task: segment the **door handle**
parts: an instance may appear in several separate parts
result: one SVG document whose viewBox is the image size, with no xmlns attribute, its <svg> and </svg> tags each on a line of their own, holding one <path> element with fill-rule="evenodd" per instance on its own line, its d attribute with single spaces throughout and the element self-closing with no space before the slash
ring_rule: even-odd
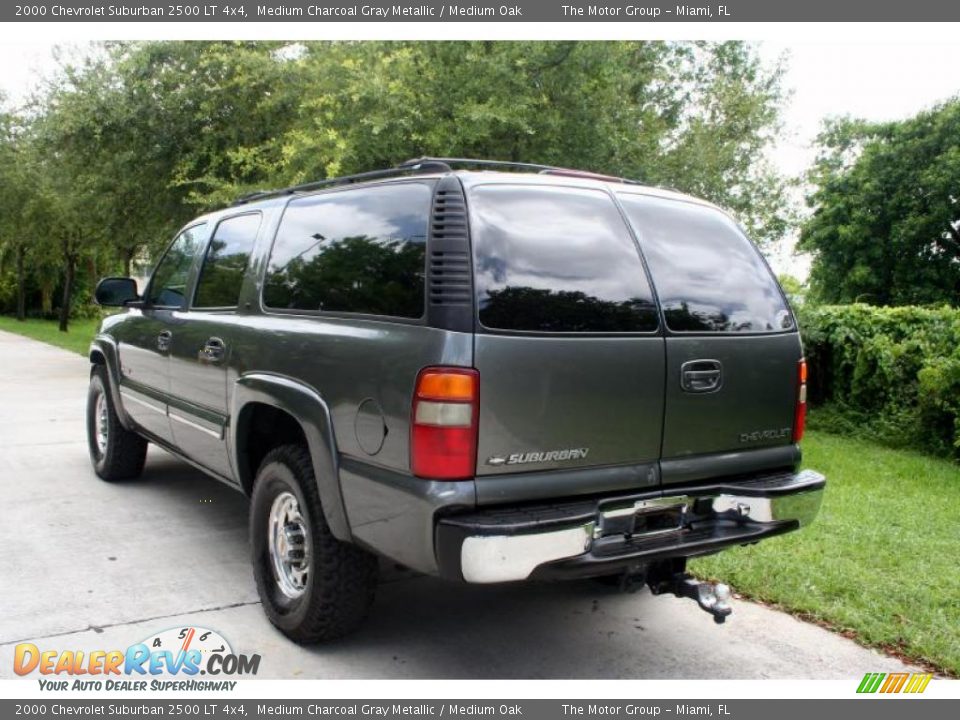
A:
<svg viewBox="0 0 960 720">
<path fill-rule="evenodd" d="M 720 362 L 715 360 L 695 360 L 684 363 L 681 367 L 681 386 L 684 391 L 692 393 L 704 393 L 716 391 L 722 386 L 722 367 Z"/>
<path fill-rule="evenodd" d="M 205 344 L 200 353 L 202 361 L 215 364 L 220 362 L 224 359 L 226 347 L 222 339 L 215 337 L 211 337 Z"/>
<path fill-rule="evenodd" d="M 163 330 L 158 335 L 156 341 L 158 351 L 162 352 L 166 352 L 169 350 L 172 339 L 172 332 L 168 330 Z"/>
</svg>

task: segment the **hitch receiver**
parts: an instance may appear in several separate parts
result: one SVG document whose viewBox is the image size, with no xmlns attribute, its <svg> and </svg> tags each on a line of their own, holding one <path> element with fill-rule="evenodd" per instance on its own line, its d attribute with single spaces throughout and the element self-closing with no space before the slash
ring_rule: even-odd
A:
<svg viewBox="0 0 960 720">
<path fill-rule="evenodd" d="M 701 609 L 711 614 L 715 623 L 722 624 L 733 611 L 729 601 L 731 593 L 727 585 L 720 583 L 701 582 L 684 572 L 679 572 L 667 577 L 649 578 L 648 583 L 652 594 L 657 595 L 671 593 L 678 597 L 685 597 L 695 600 Z"/>
</svg>

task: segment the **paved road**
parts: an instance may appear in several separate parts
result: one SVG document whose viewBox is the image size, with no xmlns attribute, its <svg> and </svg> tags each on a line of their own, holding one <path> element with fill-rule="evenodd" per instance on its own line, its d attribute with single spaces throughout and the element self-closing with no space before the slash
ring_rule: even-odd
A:
<svg viewBox="0 0 960 720">
<path fill-rule="evenodd" d="M 825 631 L 761 606 L 738 601 L 729 623 L 719 628 L 691 602 L 647 594 L 623 595 L 588 582 L 469 588 L 387 569 L 369 623 L 354 637 L 314 649 L 301 649 L 281 637 L 262 616 L 248 563 L 245 497 L 152 448 L 143 479 L 125 484 L 104 484 L 90 470 L 84 437 L 84 408 L 88 366 L 81 357 L 0 331 L 0 677 L 12 677 L 13 646 L 27 640 L 49 649 L 120 649 L 164 629 L 193 624 L 219 630 L 239 652 L 260 652 L 262 678 L 857 678 L 867 671 L 897 671 L 905 665 Z"/>
</svg>

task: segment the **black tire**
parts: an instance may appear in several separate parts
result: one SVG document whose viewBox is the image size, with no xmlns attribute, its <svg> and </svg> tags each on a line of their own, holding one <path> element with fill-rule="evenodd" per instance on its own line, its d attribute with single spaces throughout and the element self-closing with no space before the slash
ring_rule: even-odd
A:
<svg viewBox="0 0 960 720">
<path fill-rule="evenodd" d="M 135 478 L 141 475 L 145 462 L 148 443 L 143 437 L 123 427 L 119 419 L 109 388 L 108 370 L 104 365 L 95 365 L 92 370 L 87 403 L 87 426 L 88 446 L 92 464 L 97 475 L 108 482 Z M 103 425 L 106 429 L 105 447 L 98 441 L 97 416 L 99 410 L 98 401 L 103 397 Z"/>
<path fill-rule="evenodd" d="M 345 636 L 357 628 L 365 618 L 373 601 L 377 582 L 378 562 L 375 556 L 356 546 L 337 540 L 332 534 L 324 518 L 311 458 L 307 448 L 299 445 L 284 445 L 270 451 L 261 464 L 256 477 L 251 500 L 250 529 L 254 574 L 259 594 L 267 617 L 287 637 L 300 644 L 310 644 Z M 308 540 L 307 558 L 298 571 L 306 573 L 306 577 L 294 589 L 299 595 L 293 598 L 284 590 L 270 550 L 271 518 L 275 503 L 281 504 L 290 494 L 296 499 L 296 508 L 303 522 L 302 528 Z"/>
</svg>

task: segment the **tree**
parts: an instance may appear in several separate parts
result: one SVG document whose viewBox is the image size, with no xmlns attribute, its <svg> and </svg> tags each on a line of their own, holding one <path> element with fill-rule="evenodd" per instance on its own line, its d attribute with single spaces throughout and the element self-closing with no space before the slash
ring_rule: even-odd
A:
<svg viewBox="0 0 960 720">
<path fill-rule="evenodd" d="M 119 104 L 127 110 L 116 116 L 114 145 L 127 148 L 127 166 L 138 178 L 149 171 L 154 180 L 148 183 L 137 199 L 146 228 L 157 230 L 167 222 L 162 235 L 167 240 L 174 229 L 197 212 L 230 204 L 243 189 L 257 187 L 279 175 L 282 162 L 273 141 L 287 130 L 301 100 L 296 61 L 281 54 L 281 42 L 194 42 L 164 41 L 141 43 L 115 43 L 108 46 Z"/>
<path fill-rule="evenodd" d="M 901 122 L 875 123 L 844 119 L 830 121 L 819 136 L 820 153 L 809 178 L 816 188 L 807 201 L 815 211 L 802 228 L 799 248 L 815 253 L 811 278 L 812 290 L 820 300 L 839 303 L 863 301 L 878 305 L 901 305 L 945 302 L 955 305 L 960 303 L 960 98 Z"/>
<path fill-rule="evenodd" d="M 2 112 L 0 116 L 0 268 L 12 264 L 16 278 L 16 318 L 21 321 L 25 319 L 26 305 L 26 240 L 23 234 L 21 215 L 25 189 L 17 143 L 17 120 L 12 113 Z M 0 104 L 5 100 L 0 93 Z"/>
<path fill-rule="evenodd" d="M 0 139 L 0 154 L 15 151 L 19 160 L 0 170 L 0 188 L 24 187 L 27 196 L 13 201 L 21 230 L 0 227 L 6 248 L 22 247 L 21 296 L 31 282 L 41 290 L 44 311 L 52 309 L 54 288 L 61 289 L 61 328 L 66 328 L 76 292 L 85 290 L 97 272 L 130 272 L 134 260 L 157 255 L 178 227 L 199 212 L 227 205 L 244 192 L 388 166 L 419 155 L 452 155 L 547 163 L 634 177 L 647 183 L 669 185 L 710 199 L 736 212 L 759 243 L 781 236 L 787 220 L 784 181 L 762 162 L 776 130 L 781 98 L 779 69 L 762 67 L 754 49 L 742 43 L 586 42 L 304 42 L 162 42 L 97 43 L 81 59 L 68 62 L 29 106 L 11 143 Z M 13 167 L 30 174 L 26 181 L 3 175 Z"/>
<path fill-rule="evenodd" d="M 110 198 L 100 192 L 100 183 L 104 178 L 104 169 L 90 154 L 97 152 L 96 138 L 90 134 L 98 125 L 96 114 L 97 85 L 108 79 L 97 73 L 97 60 L 86 60 L 82 67 L 66 66 L 42 97 L 35 99 L 37 115 L 31 124 L 27 145 L 32 155 L 28 166 L 35 169 L 30 198 L 33 237 L 31 251 L 39 257 L 57 258 L 60 270 L 59 282 L 62 293 L 59 311 L 59 330 L 67 332 L 75 293 L 78 266 L 83 258 L 91 256 L 104 236 L 101 220 Z"/>
<path fill-rule="evenodd" d="M 284 110 L 270 115 L 274 132 L 261 142 L 248 132 L 243 143 L 230 146 L 221 138 L 217 157 L 224 158 L 214 177 L 198 173 L 192 164 L 183 165 L 182 180 L 197 182 L 197 201 L 212 205 L 262 185 L 292 183 L 388 166 L 421 155 L 492 158 L 571 166 L 633 177 L 652 184 L 664 184 L 703 196 L 736 211 L 759 243 L 781 236 L 789 218 L 783 180 L 764 163 L 763 154 L 776 134 L 782 97 L 779 68 L 764 69 L 752 48 L 742 43 L 436 42 L 325 42 L 275 50 L 270 68 L 287 80 L 272 84 L 271 102 L 255 111 Z"/>
</svg>

